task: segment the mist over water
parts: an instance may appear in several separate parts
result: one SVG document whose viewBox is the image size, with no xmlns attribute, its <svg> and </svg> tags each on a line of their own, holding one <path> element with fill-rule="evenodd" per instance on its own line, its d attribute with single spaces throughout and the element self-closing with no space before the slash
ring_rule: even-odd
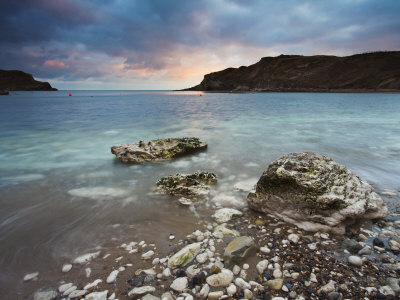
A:
<svg viewBox="0 0 400 300">
<path fill-rule="evenodd" d="M 398 192 L 396 197 L 385 198 L 393 212 L 400 212 L 399 200 L 400 180 L 400 94 L 313 94 L 303 93 L 225 94 L 204 94 L 201 98 L 197 92 L 101 91 L 74 91 L 71 98 L 66 91 L 53 92 L 15 92 L 0 99 L 0 291 L 10 284 L 16 288 L 21 286 L 23 275 L 30 272 L 40 271 L 44 278 L 51 270 L 59 272 L 63 263 L 86 251 L 106 246 L 112 240 L 123 241 L 125 237 L 164 241 L 169 233 L 188 234 L 198 220 L 211 214 L 213 205 L 245 207 L 246 192 L 237 191 L 234 187 L 239 181 L 248 184 L 256 181 L 269 163 L 285 153 L 311 151 L 328 155 L 374 185 L 378 192 L 388 189 Z M 195 136 L 209 143 L 208 151 L 169 162 L 143 165 L 125 165 L 116 161 L 110 151 L 110 146 L 157 138 Z M 219 182 L 209 197 L 209 206 L 195 212 L 179 206 L 167 196 L 154 195 L 155 182 L 162 176 L 178 173 L 189 173 L 198 170 L 212 171 L 218 175 Z"/>
</svg>

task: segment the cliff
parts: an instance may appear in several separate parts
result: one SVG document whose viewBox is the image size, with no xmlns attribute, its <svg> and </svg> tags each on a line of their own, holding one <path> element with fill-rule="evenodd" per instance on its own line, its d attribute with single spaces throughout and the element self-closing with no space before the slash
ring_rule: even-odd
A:
<svg viewBox="0 0 400 300">
<path fill-rule="evenodd" d="M 290 55 L 281 55 L 277 57 L 265 57 L 255 64 L 236 68 L 230 68 L 205 75 L 203 81 L 198 85 L 185 90 L 225 92 L 234 91 L 287 92 L 371 92 L 400 91 L 400 51 L 392 51 L 388 52 L 374 52 L 343 57 L 320 55 L 312 56 Z"/>
<path fill-rule="evenodd" d="M 21 71 L 13 70 L 9 71 L 5 70 L 0 70 L 0 90 L 19 91 L 57 91 L 57 89 L 52 87 L 48 82 L 41 82 L 34 79 L 32 75 Z"/>
</svg>

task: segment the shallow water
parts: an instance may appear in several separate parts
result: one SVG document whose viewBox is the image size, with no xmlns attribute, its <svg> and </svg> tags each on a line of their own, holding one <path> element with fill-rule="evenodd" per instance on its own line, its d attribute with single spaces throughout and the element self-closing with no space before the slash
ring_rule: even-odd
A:
<svg viewBox="0 0 400 300">
<path fill-rule="evenodd" d="M 105 247 L 110 240 L 122 241 L 138 238 L 163 242 L 171 232 L 177 235 L 190 233 L 198 221 L 211 213 L 212 207 L 193 212 L 168 198 L 152 194 L 156 180 L 165 175 L 203 170 L 216 172 L 220 180 L 209 198 L 209 204 L 244 207 L 246 192 L 235 191 L 234 184 L 243 181 L 248 184 L 256 180 L 271 161 L 288 152 L 312 151 L 327 154 L 373 184 L 379 193 L 385 189 L 397 191 L 397 196 L 385 199 L 393 211 L 399 212 L 400 168 L 400 94 L 317 94 L 299 93 L 229 94 L 205 94 L 201 97 L 195 92 L 75 91 L 70 98 L 65 91 L 54 92 L 15 92 L 0 99 L 0 292 L 21 287 L 24 274 L 37 271 L 44 275 L 47 270 L 60 270 L 62 265 L 83 252 L 99 247 Z M 126 165 L 116 162 L 109 149 L 113 145 L 156 138 L 195 136 L 209 143 L 208 151 L 166 163 L 145 165 Z"/>
</svg>

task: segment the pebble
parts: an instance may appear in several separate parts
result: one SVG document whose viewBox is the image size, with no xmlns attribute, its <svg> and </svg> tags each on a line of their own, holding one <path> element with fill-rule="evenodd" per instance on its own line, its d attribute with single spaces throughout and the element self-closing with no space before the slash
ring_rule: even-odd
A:
<svg viewBox="0 0 400 300">
<path fill-rule="evenodd" d="M 196 265 L 193 265 L 189 266 L 186 270 L 186 272 L 189 277 L 193 277 L 199 273 L 200 271 L 200 270 Z"/>
<path fill-rule="evenodd" d="M 232 270 L 234 275 L 238 275 L 240 273 L 241 269 L 238 265 L 235 265 Z"/>
<path fill-rule="evenodd" d="M 204 299 L 205 298 L 209 295 L 210 288 L 208 284 L 204 284 L 199 293 L 200 297 Z"/>
<path fill-rule="evenodd" d="M 274 290 L 281 290 L 281 289 L 283 285 L 283 280 L 281 279 L 276 279 L 272 280 L 269 280 L 266 282 L 267 286 Z"/>
<path fill-rule="evenodd" d="M 291 274 L 292 279 L 297 280 L 299 278 L 300 274 L 297 272 L 295 272 Z"/>
<path fill-rule="evenodd" d="M 82 255 L 76 258 L 75 259 L 73 262 L 75 264 L 85 264 L 96 258 L 100 255 L 100 251 L 96 251 L 98 252 L 89 253 Z"/>
<path fill-rule="evenodd" d="M 61 293 L 63 293 L 67 290 L 73 286 L 73 284 L 71 283 L 67 283 L 62 285 L 58 288 L 58 291 Z"/>
<path fill-rule="evenodd" d="M 88 278 L 90 277 L 91 273 L 91 268 L 86 268 L 85 271 L 87 279 Z"/>
<path fill-rule="evenodd" d="M 221 291 L 215 291 L 217 292 L 212 292 L 208 294 L 208 299 L 211 300 L 218 300 L 225 294 Z"/>
<path fill-rule="evenodd" d="M 75 290 L 71 292 L 68 296 L 70 298 L 79 298 L 85 295 L 86 293 L 87 295 L 87 291 L 85 290 Z"/>
<path fill-rule="evenodd" d="M 357 256 L 349 256 L 348 258 L 348 262 L 352 264 L 353 265 L 358 266 L 362 266 L 363 262 L 361 258 Z"/>
<path fill-rule="evenodd" d="M 50 289 L 46 289 L 48 290 L 40 290 L 35 292 L 33 296 L 33 300 L 51 300 L 56 298 L 57 297 L 57 293 L 56 290 Z"/>
<path fill-rule="evenodd" d="M 153 293 L 155 290 L 155 288 L 151 286 L 144 286 L 140 287 L 137 287 L 131 290 L 128 294 L 129 297 L 133 297 L 142 295 L 150 293 Z"/>
<path fill-rule="evenodd" d="M 166 270 L 165 268 L 162 274 L 163 274 L 163 276 L 167 277 L 171 276 L 171 272 L 170 268 L 166 268 Z"/>
<path fill-rule="evenodd" d="M 237 291 L 237 287 L 233 284 L 231 284 L 226 288 L 228 289 L 226 289 L 229 296 L 230 296 L 234 295 Z"/>
<path fill-rule="evenodd" d="M 183 291 L 187 288 L 188 284 L 188 280 L 187 277 L 180 277 L 176 279 L 172 282 L 172 283 L 170 287 L 174 290 L 178 292 L 182 292 Z"/>
<path fill-rule="evenodd" d="M 106 291 L 98 292 L 93 292 L 85 296 L 85 300 L 107 300 L 107 299 L 108 290 L 104 290 Z M 108 298 L 109 300 L 111 297 Z M 114 296 L 115 298 L 115 293 Z"/>
<path fill-rule="evenodd" d="M 245 289 L 244 292 L 244 298 L 247 299 L 252 299 L 253 295 L 253 294 L 249 289 Z"/>
<path fill-rule="evenodd" d="M 283 285 L 282 287 L 282 291 L 287 292 L 289 291 L 287 287 L 288 286 Z"/>
<path fill-rule="evenodd" d="M 25 281 L 36 280 L 39 274 L 39 272 L 33 272 L 35 273 L 26 274 L 23 279 Z"/>
<path fill-rule="evenodd" d="M 273 272 L 273 277 L 277 279 L 282 278 L 282 271 L 280 269 L 276 268 Z"/>
<path fill-rule="evenodd" d="M 251 267 L 247 264 L 243 264 L 243 269 L 245 270 L 247 270 Z"/>
<path fill-rule="evenodd" d="M 342 299 L 342 294 L 338 292 L 330 292 L 327 296 L 327 300 L 338 300 Z"/>
<path fill-rule="evenodd" d="M 72 286 L 63 292 L 63 296 L 67 296 L 71 293 L 77 289 L 77 286 Z"/>
<path fill-rule="evenodd" d="M 260 250 L 262 253 L 268 254 L 272 251 L 267 247 L 261 247 Z"/>
<path fill-rule="evenodd" d="M 242 289 L 251 289 L 251 285 L 244 280 L 245 279 L 240 278 L 236 278 L 234 282 L 236 286 Z"/>
<path fill-rule="evenodd" d="M 293 299 L 295 299 L 297 297 L 297 293 L 295 291 L 291 291 L 289 294 L 289 297 Z"/>
<path fill-rule="evenodd" d="M 309 249 L 314 250 L 317 248 L 316 243 L 311 243 L 307 245 Z"/>
<path fill-rule="evenodd" d="M 267 269 L 269 263 L 268 260 L 263 260 L 259 262 L 256 266 L 256 268 L 259 274 L 262 274 L 265 270 L 266 269 Z"/>
<path fill-rule="evenodd" d="M 196 256 L 196 260 L 201 264 L 205 263 L 207 261 L 209 257 L 207 253 L 202 253 Z"/>
<path fill-rule="evenodd" d="M 332 280 L 330 280 L 329 283 L 321 287 L 317 292 L 318 293 L 322 293 L 329 294 L 331 292 L 335 291 L 336 282 Z"/>
<path fill-rule="evenodd" d="M 72 264 L 64 264 L 62 268 L 62 272 L 67 273 L 65 272 L 69 272 L 72 268 Z"/>
<path fill-rule="evenodd" d="M 152 262 L 152 265 L 156 265 L 160 263 L 160 259 L 159 258 L 155 258 Z"/>
<path fill-rule="evenodd" d="M 224 223 L 229 221 L 233 218 L 242 216 L 242 212 L 236 209 L 230 208 L 221 208 L 223 209 L 218 209 L 214 214 L 213 216 L 218 223 Z"/>
<path fill-rule="evenodd" d="M 153 250 L 149 250 L 149 251 L 143 254 L 142 253 L 142 258 L 146 260 L 148 260 L 155 254 Z"/>
<path fill-rule="evenodd" d="M 379 288 L 379 292 L 383 294 L 383 295 L 390 296 L 395 296 L 395 293 L 390 286 L 383 286 Z"/>
<path fill-rule="evenodd" d="M 97 279 L 95 280 L 91 283 L 88 284 L 84 286 L 84 290 L 88 290 L 92 289 L 92 288 L 97 286 L 98 284 L 102 282 L 102 280 L 101 279 Z"/>
<path fill-rule="evenodd" d="M 114 283 L 119 273 L 119 271 L 117 270 L 113 270 L 109 275 L 106 280 L 107 283 Z"/>
<path fill-rule="evenodd" d="M 234 277 L 232 271 L 231 271 L 227 269 L 222 269 L 220 273 L 209 276 L 206 280 L 208 285 L 215 287 L 225 287 L 227 286 L 233 281 Z"/>
<path fill-rule="evenodd" d="M 288 236 L 288 240 L 296 244 L 297 244 L 300 238 L 299 237 L 297 234 L 291 234 Z"/>
</svg>

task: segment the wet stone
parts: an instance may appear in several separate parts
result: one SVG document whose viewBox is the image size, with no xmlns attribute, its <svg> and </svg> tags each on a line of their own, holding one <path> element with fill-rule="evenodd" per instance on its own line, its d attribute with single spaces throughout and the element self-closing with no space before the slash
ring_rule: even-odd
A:
<svg viewBox="0 0 400 300">
<path fill-rule="evenodd" d="M 378 238 L 374 238 L 373 241 L 373 245 L 381 248 L 385 248 L 383 247 L 385 246 L 383 241 L 382 240 Z"/>
<path fill-rule="evenodd" d="M 235 239 L 229 243 L 225 249 L 224 256 L 224 260 L 225 264 L 229 267 L 233 266 L 235 264 L 240 264 L 244 259 L 253 255 L 258 251 L 258 247 L 255 243 L 252 237 L 242 236 Z"/>
<path fill-rule="evenodd" d="M 349 239 L 342 242 L 342 248 L 348 250 L 350 253 L 355 254 L 363 248 L 358 242 L 352 239 Z"/>
</svg>

